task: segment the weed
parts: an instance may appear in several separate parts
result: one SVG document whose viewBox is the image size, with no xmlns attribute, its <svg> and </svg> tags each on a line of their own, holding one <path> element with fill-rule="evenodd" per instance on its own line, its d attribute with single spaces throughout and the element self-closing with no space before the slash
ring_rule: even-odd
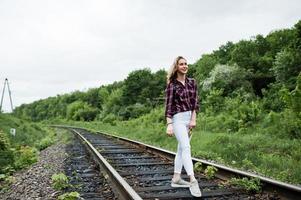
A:
<svg viewBox="0 0 301 200">
<path fill-rule="evenodd" d="M 62 173 L 58 173 L 60 174 L 53 174 L 51 178 L 52 180 L 52 184 L 53 188 L 57 190 L 61 190 L 68 187 L 69 185 L 68 181 L 68 177 L 64 174 Z"/>
<path fill-rule="evenodd" d="M 0 174 L 0 181 L 1 181 L 5 180 L 6 176 L 5 174 Z"/>
<path fill-rule="evenodd" d="M 230 184 L 238 186 L 250 192 L 257 192 L 261 191 L 261 186 L 260 179 L 258 178 L 251 178 L 249 179 L 246 177 L 242 178 L 233 178 L 229 180 L 229 182 Z"/>
<path fill-rule="evenodd" d="M 38 158 L 38 150 L 36 148 L 28 146 L 22 146 L 21 145 L 20 150 L 17 151 L 15 157 L 16 158 L 15 163 L 15 168 L 17 169 L 21 169 L 30 165 L 36 162 L 37 162 Z"/>
<path fill-rule="evenodd" d="M 197 172 L 202 172 L 203 171 L 203 167 L 201 162 L 196 162 L 194 165 L 194 171 Z"/>
<path fill-rule="evenodd" d="M 204 172 L 205 174 L 208 179 L 212 179 L 215 175 L 215 174 L 218 170 L 216 167 L 212 166 L 207 166 L 207 167 Z"/>
<path fill-rule="evenodd" d="M 54 143 L 54 139 L 49 136 L 46 137 L 41 140 L 41 141 L 36 144 L 36 147 L 40 150 L 46 149 L 46 148 Z"/>
<path fill-rule="evenodd" d="M 80 196 L 81 195 L 77 192 L 72 192 L 68 193 L 64 193 L 64 194 L 59 196 L 58 199 L 59 200 L 77 200 Z"/>
<path fill-rule="evenodd" d="M 0 192 L 4 192 L 8 190 L 9 186 L 15 182 L 15 178 L 13 176 L 9 176 L 2 174 L 1 175 L 2 179 L 0 183 L 1 183 L 0 186 Z"/>
</svg>

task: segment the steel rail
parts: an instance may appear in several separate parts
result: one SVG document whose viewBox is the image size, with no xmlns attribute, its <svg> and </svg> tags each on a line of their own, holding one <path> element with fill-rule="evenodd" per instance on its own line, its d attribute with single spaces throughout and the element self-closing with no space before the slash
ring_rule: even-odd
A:
<svg viewBox="0 0 301 200">
<path fill-rule="evenodd" d="M 71 128 L 71 132 L 72 130 L 92 155 L 94 159 L 102 170 L 102 173 L 104 173 L 104 176 L 109 178 L 110 183 L 116 187 L 113 189 L 118 197 L 118 199 L 127 200 L 131 199 L 132 200 L 142 200 L 142 199 L 134 190 L 119 174 L 106 160 L 96 149 L 90 142 L 77 131 L 73 128 Z"/>
<path fill-rule="evenodd" d="M 271 192 L 275 191 L 284 199 L 301 199 L 301 187 L 294 185 L 275 180 L 266 177 L 251 173 L 236 169 L 231 168 L 220 164 L 213 163 L 203 159 L 199 159 L 192 157 L 193 163 L 200 162 L 206 166 L 213 166 L 217 168 L 216 177 L 217 177 L 223 180 L 228 180 L 232 177 L 238 176 L 242 177 L 255 178 L 259 178 L 262 184 L 263 182 L 264 184 L 263 186 L 266 191 L 271 191 Z M 115 135 L 110 134 L 105 132 L 96 132 L 102 134 L 122 140 L 136 145 L 149 150 L 158 154 L 163 154 L 168 157 L 173 159 L 177 153 L 157 147 L 140 142 L 136 141 L 123 137 Z"/>
<path fill-rule="evenodd" d="M 219 164 L 218 164 L 202 159 L 192 157 L 193 163 L 200 162 L 205 166 L 215 166 L 218 170 L 215 176 L 223 180 L 227 180 L 233 177 L 239 177 L 256 178 L 260 179 L 260 180 L 263 185 L 264 191 L 277 192 L 281 198 L 286 200 L 295 199 L 301 199 L 301 187 L 279 181 L 259 175 L 253 173 L 247 172 L 241 170 L 235 169 Z M 97 131 L 97 133 L 101 134 L 121 140 L 129 143 L 149 151 L 158 155 L 163 155 L 173 160 L 176 154 L 174 152 L 137 141 L 132 140 L 127 138 L 108 133 L 104 131 Z M 87 130 L 86 128 L 70 126 L 59 126 L 54 127 L 70 128 L 74 128 L 78 129 Z"/>
</svg>

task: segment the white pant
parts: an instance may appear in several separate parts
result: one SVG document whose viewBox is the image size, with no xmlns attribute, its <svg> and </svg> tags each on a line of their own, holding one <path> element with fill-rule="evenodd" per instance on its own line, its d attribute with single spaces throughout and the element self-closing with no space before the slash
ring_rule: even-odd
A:
<svg viewBox="0 0 301 200">
<path fill-rule="evenodd" d="M 188 175 L 194 175 L 193 169 L 193 165 L 191 157 L 190 140 L 188 132 L 189 130 L 189 124 L 191 117 L 191 111 L 187 111 L 185 112 L 181 112 L 174 115 L 172 119 L 173 123 L 173 130 L 175 135 L 178 142 L 177 153 L 175 159 L 175 165 L 174 172 L 177 173 L 181 173 L 183 165 Z"/>
</svg>

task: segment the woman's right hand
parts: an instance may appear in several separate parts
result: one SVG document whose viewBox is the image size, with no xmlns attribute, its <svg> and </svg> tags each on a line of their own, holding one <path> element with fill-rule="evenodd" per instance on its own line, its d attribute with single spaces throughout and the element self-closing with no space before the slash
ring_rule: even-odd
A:
<svg viewBox="0 0 301 200">
<path fill-rule="evenodd" d="M 172 135 L 173 137 L 173 128 L 172 124 L 168 124 L 167 126 L 167 130 L 166 131 L 167 135 L 171 137 Z"/>
</svg>

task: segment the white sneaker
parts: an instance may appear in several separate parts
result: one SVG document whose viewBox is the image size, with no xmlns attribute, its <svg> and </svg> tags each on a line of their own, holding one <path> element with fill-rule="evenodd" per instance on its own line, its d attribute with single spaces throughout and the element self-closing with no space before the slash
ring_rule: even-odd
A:
<svg viewBox="0 0 301 200">
<path fill-rule="evenodd" d="M 191 182 L 190 185 L 189 189 L 191 193 L 192 196 L 197 197 L 201 197 L 202 195 L 201 191 L 199 187 L 198 181 L 196 180 L 195 180 Z"/>
<path fill-rule="evenodd" d="M 171 182 L 171 187 L 182 188 L 186 188 L 190 187 L 190 183 L 180 178 L 180 179 L 176 181 L 175 182 L 173 178 Z"/>
</svg>

